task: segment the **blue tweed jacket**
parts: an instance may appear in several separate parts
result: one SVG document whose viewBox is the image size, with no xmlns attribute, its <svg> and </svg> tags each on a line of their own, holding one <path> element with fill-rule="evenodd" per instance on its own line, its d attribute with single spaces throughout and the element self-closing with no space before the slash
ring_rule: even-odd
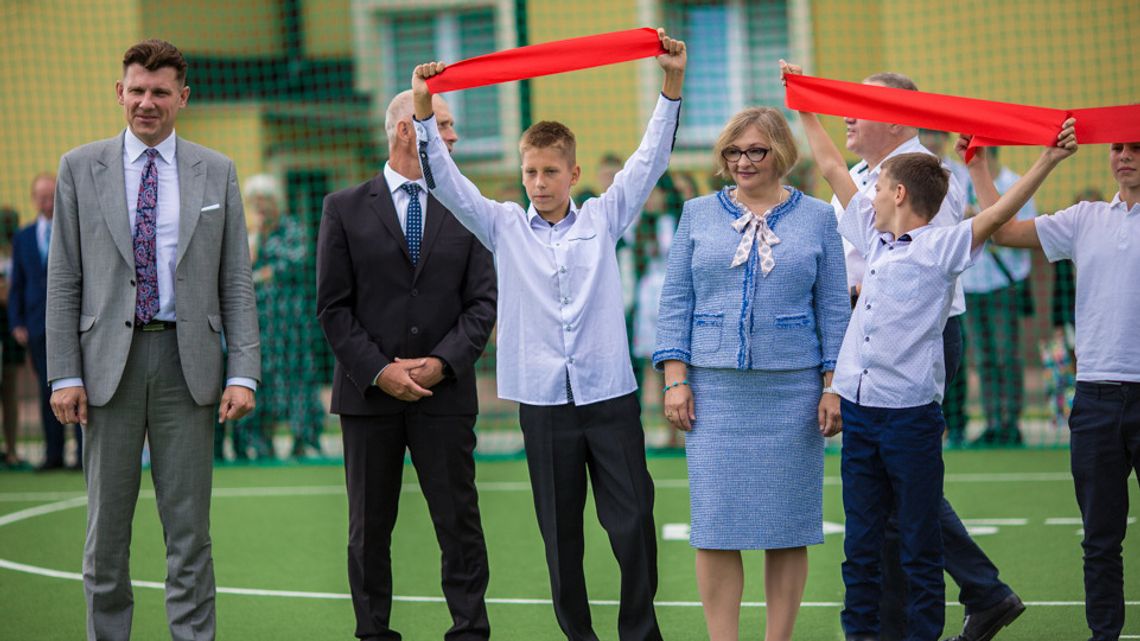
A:
<svg viewBox="0 0 1140 641">
<path fill-rule="evenodd" d="M 729 197 L 729 189 L 686 202 L 670 251 L 666 280 L 661 295 L 654 363 L 659 370 L 665 360 L 679 360 L 696 367 L 768 370 L 792 370 L 818 366 L 824 372 L 834 369 L 850 314 L 843 250 L 833 207 L 787 186 L 791 197 L 769 214 L 768 225 L 781 241 L 771 247 L 776 266 L 765 277 L 761 270 L 755 244 L 745 264 L 729 268 L 742 235 L 730 225 L 742 213 Z"/>
</svg>

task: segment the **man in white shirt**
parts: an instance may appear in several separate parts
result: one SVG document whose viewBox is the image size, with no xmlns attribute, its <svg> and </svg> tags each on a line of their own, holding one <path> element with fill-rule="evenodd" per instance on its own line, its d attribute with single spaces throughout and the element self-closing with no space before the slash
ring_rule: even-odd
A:
<svg viewBox="0 0 1140 641">
<path fill-rule="evenodd" d="M 569 196 L 580 175 L 572 132 L 562 123 L 543 121 L 526 130 L 520 143 L 523 182 L 531 202 L 530 208 L 488 200 L 459 172 L 438 133 L 426 79 L 443 71 L 443 63 L 420 64 L 413 75 L 420 158 L 428 188 L 495 256 L 499 280 L 497 378 L 500 398 L 518 401 L 537 518 L 544 539 L 554 607 L 559 626 L 571 641 L 595 641 L 583 570 L 583 525 L 587 472 L 592 482 L 599 520 L 608 533 L 622 573 L 618 636 L 624 641 L 660 641 L 661 635 L 652 604 L 657 585 L 656 534 L 653 518 L 653 485 L 645 463 L 644 438 L 624 316 L 615 244 L 639 213 L 667 166 L 677 126 L 686 58 L 684 44 L 657 30 L 665 52 L 656 58 L 665 72 L 663 89 L 640 146 L 604 193 L 577 206 Z"/>
<path fill-rule="evenodd" d="M 167 567 L 166 612 L 172 640 L 209 640 L 215 637 L 215 586 L 209 529 L 214 421 L 236 420 L 251 411 L 260 368 L 260 347 L 245 220 L 234 163 L 223 155 L 175 135 L 175 120 L 190 96 L 184 55 L 169 42 L 146 40 L 126 50 L 116 92 L 129 127 L 115 137 L 81 146 L 62 156 L 55 198 L 55 219 L 49 263 L 47 313 L 48 377 L 53 386 L 52 409 L 63 423 L 79 422 L 87 427 L 84 454 L 88 516 L 84 563 L 88 640 L 110 641 L 130 639 L 133 602 L 129 572 L 131 525 L 139 490 L 144 439 L 149 445 L 157 505 L 165 534 Z M 221 352 L 223 331 L 228 351 Z"/>
<path fill-rule="evenodd" d="M 1123 565 L 1121 547 L 1126 533 L 1128 513 L 1128 482 L 1134 471 L 1140 476 L 1140 345 L 1134 336 L 1140 324 L 1140 282 L 1134 276 L 1140 272 L 1140 142 L 1112 143 L 1108 160 L 1119 190 L 1111 202 L 1081 202 L 1050 216 L 1010 222 L 994 235 L 994 242 L 1011 247 L 1043 249 L 1050 262 L 1072 259 L 1079 275 L 1076 286 L 1076 328 L 1077 384 L 1070 424 L 1071 467 L 1084 528 L 1083 542 L 1086 619 L 1094 641 L 1119 639 L 1125 616 Z M 984 165 L 970 168 L 980 204 L 992 202 L 998 194 Z"/>
</svg>

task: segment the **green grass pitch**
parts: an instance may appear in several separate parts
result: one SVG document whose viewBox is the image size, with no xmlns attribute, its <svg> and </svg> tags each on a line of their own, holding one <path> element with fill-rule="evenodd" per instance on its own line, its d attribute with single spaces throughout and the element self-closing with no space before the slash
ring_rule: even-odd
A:
<svg viewBox="0 0 1140 641">
<path fill-rule="evenodd" d="M 218 638 L 224 640 L 353 639 L 354 620 L 347 590 L 345 550 L 347 526 L 343 473 L 339 466 L 300 465 L 262 468 L 224 467 L 215 472 L 212 526 L 217 584 Z M 985 531 L 976 538 L 1001 568 L 1002 576 L 1031 605 L 1021 619 L 999 636 L 999 641 L 1085 639 L 1078 514 L 1065 450 L 947 452 L 947 494 L 965 520 Z M 84 599 L 79 576 L 85 525 L 82 478 L 77 474 L 5 474 L 0 475 L 0 639 L 19 641 L 73 640 L 84 638 Z M 523 461 L 480 461 L 478 468 L 482 514 L 491 563 L 490 610 L 493 639 L 529 641 L 561 638 L 549 602 L 548 580 Z M 410 641 L 440 639 L 450 622 L 439 588 L 439 555 L 425 507 L 409 467 L 393 544 L 396 601 L 392 624 Z M 162 590 L 155 588 L 165 575 L 161 529 L 146 478 L 134 524 L 132 577 L 148 584 L 135 587 L 134 639 L 167 639 Z M 706 638 L 693 571 L 693 551 L 684 540 L 659 540 L 658 614 L 666 640 L 692 640 Z M 843 594 L 841 578 L 842 533 L 833 533 L 810 551 L 810 574 L 795 638 L 807 640 L 841 640 L 838 613 Z M 596 629 L 601 639 L 616 639 L 617 570 L 605 536 L 588 504 L 586 563 Z M 666 524 L 687 524 L 688 506 L 684 458 L 654 457 L 649 464 L 657 484 L 656 518 L 659 535 Z M 742 640 L 763 638 L 762 554 L 746 552 L 746 606 L 742 616 Z M 1124 638 L 1140 638 L 1140 549 L 1133 534 L 1125 543 L 1126 597 L 1130 600 Z M 842 524 L 838 456 L 827 456 L 824 520 Z M 949 578 L 946 637 L 958 631 L 963 613 Z"/>
</svg>

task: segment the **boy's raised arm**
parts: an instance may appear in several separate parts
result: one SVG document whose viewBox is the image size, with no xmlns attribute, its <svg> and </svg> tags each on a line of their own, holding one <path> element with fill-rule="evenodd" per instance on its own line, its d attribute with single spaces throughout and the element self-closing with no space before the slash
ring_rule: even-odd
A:
<svg viewBox="0 0 1140 641">
<path fill-rule="evenodd" d="M 1033 195 L 1051 171 L 1063 160 L 1076 152 L 1075 119 L 1071 118 L 1065 121 L 1054 146 L 1046 148 L 1030 170 L 991 206 L 987 207 L 973 218 L 973 234 L 972 249 L 977 249 L 988 239 L 1005 226 L 1014 225 L 1009 221 Z M 1025 247 L 1041 247 L 1037 237 L 1034 221 L 1014 221 L 1016 225 L 1002 236 L 1005 241 L 1022 240 L 1018 245 L 1010 241 L 1002 244 Z M 979 191 L 979 201 L 983 202 L 981 192 L 972 169 L 971 174 L 975 182 L 975 189 Z M 983 174 L 979 173 L 979 178 L 988 178 L 988 168 Z M 996 193 L 991 179 L 987 187 Z M 992 192 L 985 197 L 992 198 Z M 957 146 L 964 145 L 961 140 Z"/>
<path fill-rule="evenodd" d="M 808 112 L 799 112 L 802 124 L 814 157 L 823 177 L 830 185 L 841 205 L 844 209 L 857 192 L 857 188 L 849 173 L 841 153 L 825 131 L 816 114 Z M 802 75 L 802 67 L 780 60 L 781 76 Z"/>
</svg>

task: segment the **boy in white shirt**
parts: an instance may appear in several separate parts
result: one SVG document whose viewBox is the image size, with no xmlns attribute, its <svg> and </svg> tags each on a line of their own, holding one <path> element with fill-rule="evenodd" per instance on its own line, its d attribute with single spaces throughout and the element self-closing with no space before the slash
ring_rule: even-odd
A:
<svg viewBox="0 0 1140 641">
<path fill-rule="evenodd" d="M 459 171 L 436 131 L 426 79 L 443 71 L 445 65 L 435 62 L 417 66 L 412 79 L 421 165 L 430 191 L 494 254 L 499 281 L 497 379 L 500 397 L 520 402 L 520 418 L 539 527 L 545 544 L 555 615 L 565 635 L 573 641 L 595 641 L 583 570 L 583 518 L 588 470 L 600 522 L 607 533 L 622 573 L 618 634 L 623 641 L 660 641 L 661 635 L 652 605 L 657 586 L 656 533 L 653 518 L 653 484 L 645 464 L 644 439 L 626 328 L 615 243 L 638 216 L 655 184 L 667 167 L 676 131 L 686 59 L 685 45 L 657 30 L 664 51 L 656 59 L 665 72 L 663 90 L 640 146 L 604 193 L 577 206 L 569 195 L 580 176 L 573 133 L 562 123 L 542 121 L 527 129 L 520 142 L 523 181 L 531 207 L 488 200 Z"/>
<path fill-rule="evenodd" d="M 1125 614 L 1122 544 L 1126 531 L 1128 512 L 1128 481 L 1134 470 L 1140 475 L 1140 344 L 1135 337 L 1140 324 L 1140 218 L 1140 142 L 1111 144 L 1109 160 L 1119 191 L 1112 201 L 1081 202 L 1053 215 L 1009 222 L 992 235 L 996 243 L 1012 247 L 1043 249 L 1050 262 L 1071 259 L 1076 266 L 1076 325 L 1077 385 L 1070 422 L 1071 467 L 1083 523 L 1084 577 L 1086 596 L 1086 620 L 1095 641 L 1115 640 L 1121 635 Z M 987 164 L 976 160 L 969 165 L 979 202 L 984 205 L 998 199 Z"/>
<path fill-rule="evenodd" d="M 839 394 L 845 433 L 842 454 L 843 499 L 846 519 L 844 581 L 847 591 L 841 620 L 848 639 L 877 639 L 879 632 L 880 560 L 883 532 L 890 504 L 897 504 L 902 563 L 908 580 L 907 640 L 937 641 L 944 626 L 945 592 L 938 511 L 942 496 L 943 467 L 941 448 L 945 425 L 940 406 L 944 387 L 942 333 L 951 305 L 955 278 L 971 264 L 987 239 L 1022 207 L 1051 170 L 1077 149 L 1072 120 L 1066 121 L 1055 147 L 1047 148 L 1032 169 L 992 206 L 972 218 L 952 226 L 935 227 L 930 224 L 948 188 L 949 176 L 935 156 L 919 153 L 901 154 L 883 162 L 873 202 L 858 192 L 840 153 L 814 114 L 800 114 L 818 166 L 846 210 L 838 231 L 867 257 L 867 274 L 840 352 L 833 384 Z"/>
</svg>

